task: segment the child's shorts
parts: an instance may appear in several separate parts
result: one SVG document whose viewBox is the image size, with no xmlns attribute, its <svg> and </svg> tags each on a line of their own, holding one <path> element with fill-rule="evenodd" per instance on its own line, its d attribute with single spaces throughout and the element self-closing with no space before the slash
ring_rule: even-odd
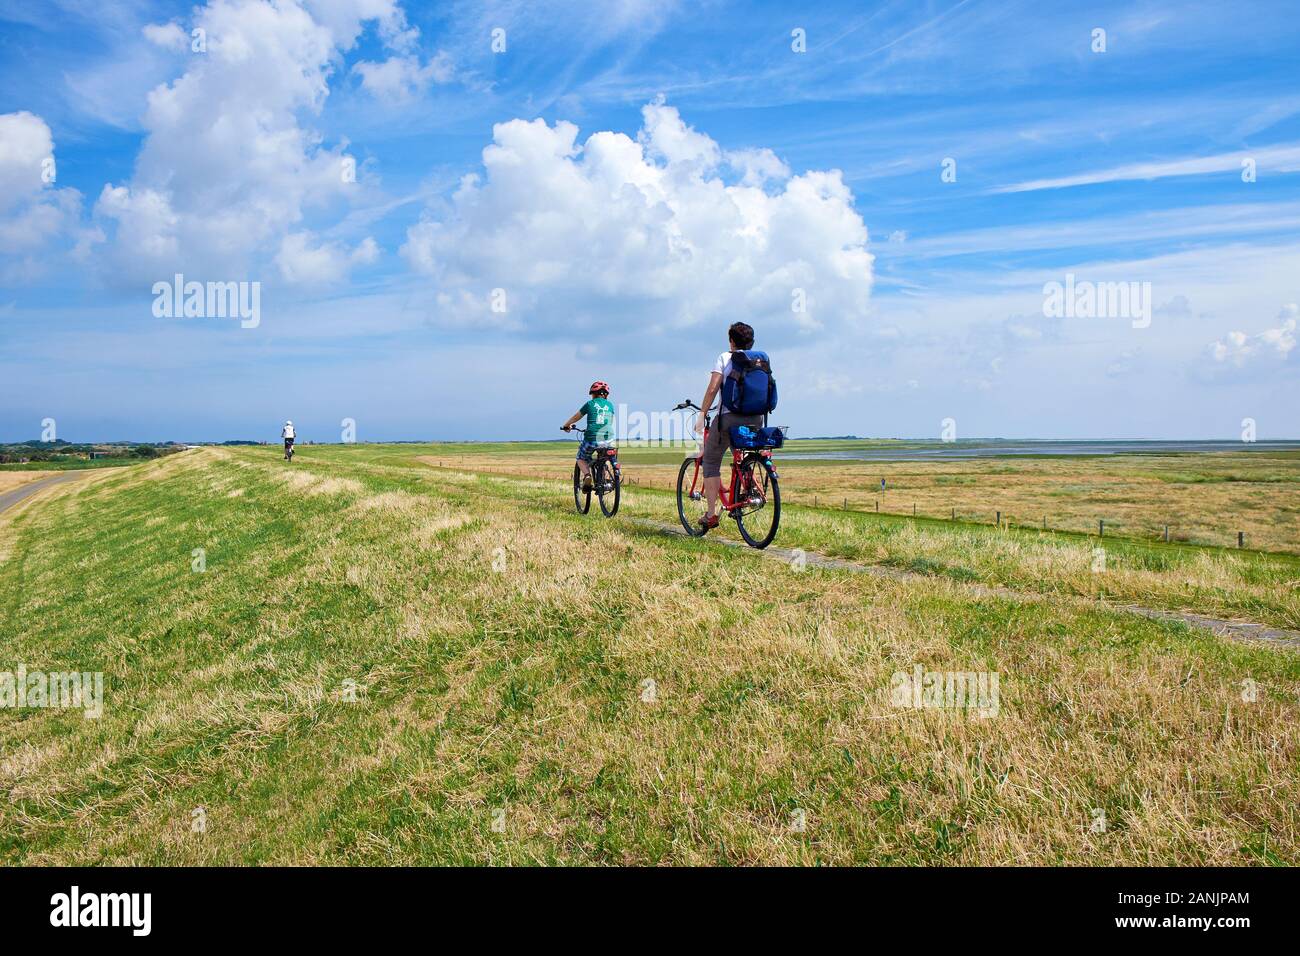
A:
<svg viewBox="0 0 1300 956">
<path fill-rule="evenodd" d="M 582 461 L 589 461 L 594 454 L 596 450 L 603 448 L 609 448 L 614 446 L 614 443 L 610 441 L 589 442 L 584 439 L 580 444 L 575 459 Z"/>
</svg>

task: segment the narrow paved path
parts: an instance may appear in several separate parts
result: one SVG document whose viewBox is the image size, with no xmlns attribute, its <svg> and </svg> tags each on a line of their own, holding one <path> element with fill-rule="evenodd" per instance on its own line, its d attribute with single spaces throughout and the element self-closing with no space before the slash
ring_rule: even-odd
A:
<svg viewBox="0 0 1300 956">
<path fill-rule="evenodd" d="M 74 470 L 70 470 L 20 486 L 10 491 L 0 494 L 0 512 L 1 512 L 23 500 L 36 492 L 55 484 L 61 483 L 81 477 L 86 472 Z"/>
<path fill-rule="evenodd" d="M 1210 630 L 1216 634 L 1238 640 L 1262 643 L 1291 650 L 1300 650 L 1300 631 L 1272 627 L 1248 622 L 1227 620 L 1189 612 L 1149 608 L 1130 604 L 1112 604 L 1079 596 L 1072 596 L 1080 603 L 1099 609 L 1131 613 L 1153 619 L 1175 621 Z M 789 564 L 801 555 L 805 566 L 850 571 L 878 577 L 914 582 L 933 582 L 948 579 L 890 567 L 863 564 L 812 552 L 771 546 L 757 553 L 766 558 Z M 1047 595 L 973 583 L 950 582 L 977 595 L 1020 601 L 1038 601 L 1047 599 Z M 629 518 L 632 523 L 667 534 L 686 536 L 680 525 L 665 524 L 647 519 Z M 750 550 L 743 541 L 718 537 L 705 538 L 709 543 Z"/>
</svg>

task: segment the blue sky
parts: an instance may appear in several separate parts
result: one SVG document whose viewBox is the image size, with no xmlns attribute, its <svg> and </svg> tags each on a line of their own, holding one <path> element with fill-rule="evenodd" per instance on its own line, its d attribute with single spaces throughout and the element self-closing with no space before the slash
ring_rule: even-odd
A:
<svg viewBox="0 0 1300 956">
<path fill-rule="evenodd" d="M 777 418 L 800 434 L 936 437 L 948 417 L 961 437 L 1236 438 L 1251 417 L 1261 438 L 1299 438 L 1296 327 L 1300 289 L 1300 25 L 1287 5 L 959 3 L 730 4 L 649 2 L 400 4 L 389 0 L 182 3 L 0 2 L 0 440 L 37 438 L 47 417 L 67 440 L 273 438 L 289 416 L 304 437 L 335 442 L 347 417 L 363 439 L 550 437 L 596 377 L 612 382 L 615 402 L 649 412 L 701 394 L 730 320 L 749 320 L 772 355 L 783 395 Z M 259 322 L 155 316 L 153 285 L 180 273 L 191 282 L 259 282 Z M 1046 315 L 1044 286 L 1073 282 L 1149 284 L 1150 315 Z"/>
</svg>

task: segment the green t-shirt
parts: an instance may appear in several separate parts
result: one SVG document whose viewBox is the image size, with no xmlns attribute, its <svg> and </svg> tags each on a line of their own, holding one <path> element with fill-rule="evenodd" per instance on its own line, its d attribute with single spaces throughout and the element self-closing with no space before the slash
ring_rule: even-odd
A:
<svg viewBox="0 0 1300 956">
<path fill-rule="evenodd" d="M 613 435 L 615 410 L 613 404 L 606 398 L 592 398 L 582 406 L 579 412 L 586 415 L 587 419 L 584 440 L 588 442 L 609 441 Z"/>
</svg>

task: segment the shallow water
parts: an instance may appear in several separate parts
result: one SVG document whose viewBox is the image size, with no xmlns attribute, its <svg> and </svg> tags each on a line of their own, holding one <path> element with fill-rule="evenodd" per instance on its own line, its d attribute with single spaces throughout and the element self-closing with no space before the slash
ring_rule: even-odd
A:
<svg viewBox="0 0 1300 956">
<path fill-rule="evenodd" d="M 798 452 L 797 443 L 778 453 L 785 460 L 851 460 L 908 461 L 947 460 L 999 457 L 1034 456 L 1067 456 L 1244 451 L 1300 451 L 1300 441 L 1261 441 L 1249 443 L 1238 441 L 1020 441 L 1001 444 L 951 443 L 935 442 L 928 446 L 894 449 L 849 449 L 820 452 Z"/>
</svg>

